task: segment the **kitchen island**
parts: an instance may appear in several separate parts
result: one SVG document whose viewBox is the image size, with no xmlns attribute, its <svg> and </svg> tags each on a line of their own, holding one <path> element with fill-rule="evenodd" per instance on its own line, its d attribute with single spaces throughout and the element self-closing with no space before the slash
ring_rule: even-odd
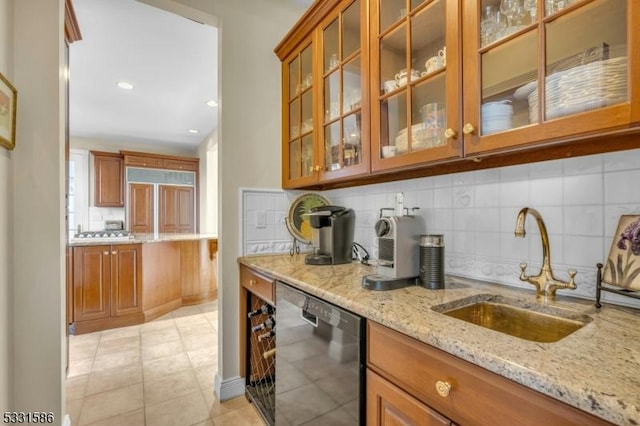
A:
<svg viewBox="0 0 640 426">
<path fill-rule="evenodd" d="M 69 246 L 67 292 L 67 319 L 72 335 L 147 322 L 183 306 L 217 299 L 217 272 L 216 267 L 217 237 L 206 234 L 143 234 L 128 238 L 81 239 L 71 240 Z"/>
<path fill-rule="evenodd" d="M 640 418 L 640 313 L 608 304 L 598 312 L 591 301 L 578 299 L 559 294 L 556 300 L 547 302 L 537 299 L 534 291 L 448 276 L 444 290 L 430 290 L 415 286 L 397 290 L 378 292 L 362 289 L 361 282 L 363 276 L 375 273 L 375 268 L 357 263 L 331 266 L 312 266 L 304 264 L 304 255 L 274 255 L 264 256 L 240 257 L 239 262 L 257 272 L 283 281 L 297 288 L 362 316 L 377 323 L 522 385 L 615 424 L 639 424 Z M 539 307 L 548 307 L 590 317 L 591 321 L 577 331 L 554 343 L 541 343 L 521 339 L 471 324 L 433 311 L 432 307 L 484 294 L 499 295 L 529 306 L 534 310 Z"/>
</svg>

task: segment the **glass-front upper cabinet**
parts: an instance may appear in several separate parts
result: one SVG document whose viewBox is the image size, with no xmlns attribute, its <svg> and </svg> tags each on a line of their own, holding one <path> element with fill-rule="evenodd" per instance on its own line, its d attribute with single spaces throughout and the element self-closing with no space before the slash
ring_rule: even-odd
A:
<svg viewBox="0 0 640 426">
<path fill-rule="evenodd" d="M 634 0 L 468 0 L 464 4 L 469 16 L 475 16 L 475 21 L 464 26 L 465 63 L 463 73 L 465 85 L 464 124 L 465 155 L 504 149 L 544 140 L 559 140 L 580 134 L 628 126 L 640 119 L 639 97 L 637 83 L 634 90 L 631 79 L 640 72 L 638 51 L 640 4 Z M 635 45 L 635 57 L 631 52 Z"/>
<path fill-rule="evenodd" d="M 458 136 L 460 84 L 459 79 L 460 14 L 457 1 L 437 0 L 375 0 L 370 3 L 372 32 L 371 73 L 372 134 L 371 153 L 372 171 L 399 168 L 459 156 L 461 152 Z"/>
<path fill-rule="evenodd" d="M 319 180 L 324 181 L 367 173 L 369 169 L 369 112 L 366 101 L 368 80 L 366 80 L 367 71 L 366 52 L 363 48 L 366 44 L 368 28 L 363 24 L 366 11 L 366 0 L 347 0 L 342 2 L 335 12 L 324 20 L 317 35 L 320 48 L 318 67 L 321 71 L 321 87 L 317 110 L 321 112 L 319 139 Z"/>
<path fill-rule="evenodd" d="M 283 168 L 283 186 L 292 187 L 312 183 L 316 180 L 317 164 L 314 146 L 314 118 L 313 107 L 314 103 L 313 44 L 309 42 L 301 49 L 288 57 L 283 68 L 283 94 L 286 110 L 283 120 L 283 133 L 285 137 L 285 142 L 283 148 L 283 165 L 289 165 Z"/>
</svg>

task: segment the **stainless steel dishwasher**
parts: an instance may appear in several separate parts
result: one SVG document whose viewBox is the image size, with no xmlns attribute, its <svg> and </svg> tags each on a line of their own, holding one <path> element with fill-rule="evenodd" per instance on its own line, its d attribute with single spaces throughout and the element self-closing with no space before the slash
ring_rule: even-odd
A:
<svg viewBox="0 0 640 426">
<path fill-rule="evenodd" d="M 276 338 L 276 383 L 275 422 L 277 426 L 312 424 L 317 425 L 365 425 L 365 320 L 345 310 L 293 288 L 282 282 L 276 282 L 277 329 Z"/>
</svg>

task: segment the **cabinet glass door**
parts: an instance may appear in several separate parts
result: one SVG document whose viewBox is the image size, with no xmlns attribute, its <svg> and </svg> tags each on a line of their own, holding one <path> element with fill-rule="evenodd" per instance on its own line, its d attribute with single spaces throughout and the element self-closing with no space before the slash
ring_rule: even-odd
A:
<svg viewBox="0 0 640 426">
<path fill-rule="evenodd" d="M 466 86 L 465 96 L 470 95 L 465 101 L 465 151 L 471 153 L 499 149 L 586 132 L 596 131 L 629 123 L 632 119 L 630 91 L 628 79 L 630 72 L 628 28 L 630 2 L 622 0 L 471 0 L 464 4 L 477 12 L 477 25 L 465 25 L 465 31 L 472 28 L 473 34 L 465 33 L 465 42 L 476 52 L 466 51 L 463 75 Z M 479 102 L 472 99 L 476 92 L 480 95 Z M 480 90 L 474 91 L 476 83 Z M 479 68 L 479 77 L 474 76 Z"/>
<path fill-rule="evenodd" d="M 314 123 L 313 118 L 313 83 L 312 60 L 312 47 L 310 45 L 291 58 L 287 65 L 288 87 L 288 126 L 284 129 L 288 134 L 285 160 L 288 160 L 288 174 L 287 178 L 289 182 L 307 178 L 313 178 L 315 172 L 313 134 Z"/>
<path fill-rule="evenodd" d="M 374 81 L 371 88 L 374 102 L 373 121 L 380 129 L 372 134 L 372 164 L 375 169 L 399 167 L 455 156 L 459 153 L 458 143 L 453 140 L 457 126 L 458 64 L 457 52 L 458 40 L 457 25 L 447 29 L 447 22 L 457 22 L 458 10 L 455 3 L 444 0 L 394 0 L 390 1 L 378 0 L 372 14 L 374 23 L 377 27 L 376 47 L 372 57 L 372 73 Z"/>
<path fill-rule="evenodd" d="M 360 25 L 363 7 L 362 0 L 345 2 L 344 8 L 330 19 L 321 31 L 323 83 L 322 110 L 322 134 L 321 138 L 323 157 L 322 180 L 356 174 L 368 170 L 368 150 L 364 144 L 365 123 L 363 123 L 362 99 L 363 91 L 363 54 L 362 49 L 363 29 Z"/>
</svg>

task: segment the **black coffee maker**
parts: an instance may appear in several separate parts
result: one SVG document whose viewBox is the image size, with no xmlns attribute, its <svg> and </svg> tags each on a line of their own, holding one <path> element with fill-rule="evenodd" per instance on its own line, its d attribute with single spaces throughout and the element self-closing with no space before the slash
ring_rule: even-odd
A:
<svg viewBox="0 0 640 426">
<path fill-rule="evenodd" d="M 309 219 L 312 230 L 312 236 L 313 252 L 305 257 L 305 263 L 312 265 L 326 265 L 350 263 L 352 260 L 352 247 L 354 238 L 355 226 L 355 212 L 351 209 L 339 206 L 321 206 L 312 208 L 309 213 L 305 214 Z"/>
</svg>

